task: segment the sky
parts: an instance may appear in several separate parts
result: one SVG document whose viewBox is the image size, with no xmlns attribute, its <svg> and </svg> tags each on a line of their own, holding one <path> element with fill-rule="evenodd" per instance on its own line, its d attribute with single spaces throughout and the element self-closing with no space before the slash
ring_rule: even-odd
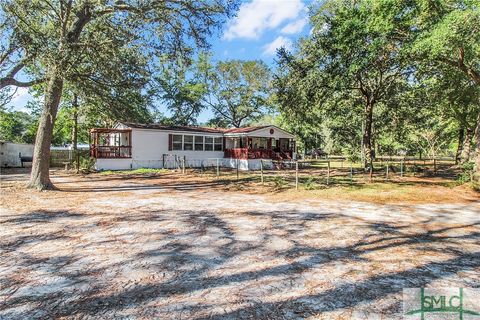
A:
<svg viewBox="0 0 480 320">
<path fill-rule="evenodd" d="M 307 16 L 307 0 L 251 0 L 242 2 L 236 17 L 226 22 L 221 33 L 213 36 L 210 40 L 214 60 L 228 60 L 232 59 L 253 60 L 263 60 L 274 70 L 276 48 L 285 47 L 290 50 L 298 38 L 307 34 L 310 29 Z M 26 111 L 25 106 L 31 98 L 27 88 L 18 88 L 17 92 L 10 104 L 17 110 Z M 211 111 L 205 111 L 199 116 L 198 123 L 205 122 L 212 117 Z M 160 110 L 166 114 L 165 110 Z"/>
</svg>

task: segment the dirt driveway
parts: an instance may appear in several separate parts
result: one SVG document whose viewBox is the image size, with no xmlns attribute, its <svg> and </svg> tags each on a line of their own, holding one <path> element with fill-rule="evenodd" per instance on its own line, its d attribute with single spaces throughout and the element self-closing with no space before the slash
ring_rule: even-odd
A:
<svg viewBox="0 0 480 320">
<path fill-rule="evenodd" d="M 126 179 L 113 176 L 78 178 L 56 175 L 53 180 L 61 191 L 47 192 L 28 192 L 18 183 L 3 183 L 1 191 L 0 238 L 0 319 L 92 318 L 115 319 L 397 319 L 402 317 L 402 289 L 408 287 L 480 287 L 480 204 L 476 202 L 452 204 L 384 205 L 342 201 L 302 200 L 281 201 L 278 197 L 223 190 L 216 183 L 184 181 L 159 177 Z"/>
</svg>

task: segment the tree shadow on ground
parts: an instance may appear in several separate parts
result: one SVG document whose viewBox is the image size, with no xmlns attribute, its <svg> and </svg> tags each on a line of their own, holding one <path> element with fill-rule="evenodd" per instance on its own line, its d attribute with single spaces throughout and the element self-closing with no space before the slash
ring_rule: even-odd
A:
<svg viewBox="0 0 480 320">
<path fill-rule="evenodd" d="M 435 217 L 419 223 L 425 228 L 413 229 L 407 224 L 369 221 L 326 210 L 322 213 L 307 211 L 251 211 L 234 217 L 204 210 L 162 211 L 144 210 L 135 214 L 83 214 L 74 212 L 36 211 L 13 217 L 0 217 L 0 223 L 7 228 L 18 228 L 21 233 L 0 236 L 0 251 L 5 260 L 0 263 L 2 278 L 0 294 L 5 300 L 0 305 L 0 317 L 23 318 L 26 306 L 34 307 L 32 313 L 27 313 L 28 318 L 97 316 L 107 318 L 121 317 L 131 312 L 136 316 L 145 316 L 176 318 L 183 313 L 189 318 L 207 319 L 270 318 L 276 319 L 301 317 L 368 304 L 373 306 L 375 301 L 400 292 L 405 287 L 423 287 L 435 280 L 447 278 L 460 272 L 475 270 L 480 266 L 480 251 L 466 252 L 462 249 L 462 243 L 480 241 L 479 223 L 437 227 Z M 204 310 L 222 305 L 226 301 L 217 301 L 199 305 L 196 309 L 190 305 L 188 296 L 230 288 L 232 295 L 248 284 L 261 288 L 265 279 L 275 279 L 282 293 L 288 293 L 287 282 L 295 282 L 307 273 L 331 264 L 373 263 L 371 253 L 382 254 L 393 248 L 404 248 L 410 250 L 421 250 L 423 254 L 437 255 L 439 250 L 450 256 L 440 261 L 428 261 L 398 272 L 377 272 L 360 279 L 336 282 L 335 286 L 307 294 L 285 297 L 274 303 L 262 296 L 241 305 L 231 306 L 223 312 Z M 312 225 L 338 224 L 338 239 L 343 239 L 342 227 L 358 228 L 360 234 L 347 243 L 333 241 L 327 245 L 306 242 L 305 233 Z M 102 239 L 90 238 L 72 243 L 72 253 L 49 257 L 38 253 L 24 250 L 26 245 L 40 246 L 73 239 L 79 234 L 89 235 L 96 232 L 102 234 Z M 156 277 L 154 281 L 111 287 L 125 266 L 131 270 L 147 268 L 149 274 Z M 96 263 L 89 255 L 104 246 L 122 254 L 122 259 Z M 241 267 L 241 257 L 263 256 L 266 260 L 274 258 L 277 263 L 254 268 Z M 29 278 L 29 274 L 19 277 L 17 273 L 23 270 L 39 270 L 54 283 L 37 284 Z M 172 309 L 153 308 L 147 306 L 160 301 L 172 301 Z M 235 219 L 252 219 L 256 221 L 268 221 L 268 227 L 258 227 L 255 223 L 243 224 Z M 269 246 L 279 238 L 289 242 L 288 248 L 273 249 Z M 390 315 L 399 312 L 400 302 L 392 299 L 391 309 L 382 311 Z M 57 229 L 44 230 L 42 226 L 56 222 Z M 253 240 L 241 233 L 248 229 L 255 236 Z M 106 222 L 107 229 L 98 229 L 98 222 Z M 320 229 L 309 235 L 322 237 Z M 32 228 L 38 229 L 31 235 L 24 234 Z M 123 229 L 138 224 L 138 229 Z M 68 228 L 61 228 L 63 223 L 69 223 Z M 115 236 L 107 235 L 115 230 Z M 220 272 L 224 267 L 229 272 Z M 140 249 L 135 245 L 140 241 Z"/>
<path fill-rule="evenodd" d="M 206 189 L 211 190 L 212 188 L 223 187 L 233 183 L 231 180 L 215 180 L 217 181 L 205 182 L 160 182 L 157 184 L 148 184 L 144 183 L 123 185 L 107 186 L 73 187 L 63 187 L 59 189 L 59 191 L 68 192 L 110 192 L 127 191 L 150 190 L 172 190 L 185 191 Z"/>
</svg>

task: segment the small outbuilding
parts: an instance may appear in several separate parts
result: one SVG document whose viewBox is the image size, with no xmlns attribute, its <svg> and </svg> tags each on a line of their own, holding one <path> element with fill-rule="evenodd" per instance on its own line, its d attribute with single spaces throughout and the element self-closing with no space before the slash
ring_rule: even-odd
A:
<svg viewBox="0 0 480 320">
<path fill-rule="evenodd" d="M 274 160 L 294 159 L 296 155 L 296 144 L 294 135 L 278 127 L 272 125 L 226 129 L 191 126 L 171 126 L 156 124 L 144 124 L 124 122 L 118 124 L 113 128 L 95 128 L 90 130 L 90 156 L 96 159 L 96 170 L 118 170 L 142 168 L 172 168 L 178 166 L 181 161 L 185 161 L 187 167 L 201 167 L 220 162 L 220 166 L 231 167 L 238 166 L 240 170 L 256 169 L 260 168 L 260 160 L 265 160 L 266 166 Z"/>
<path fill-rule="evenodd" d="M 15 143 L 13 142 L 0 141 L 0 167 L 4 168 L 7 167 L 17 167 L 30 166 L 33 158 L 34 145 L 32 144 Z"/>
</svg>

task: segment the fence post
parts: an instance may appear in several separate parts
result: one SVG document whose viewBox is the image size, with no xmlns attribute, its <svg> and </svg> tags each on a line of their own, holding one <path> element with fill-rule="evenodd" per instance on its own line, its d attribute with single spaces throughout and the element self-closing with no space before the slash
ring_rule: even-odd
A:
<svg viewBox="0 0 480 320">
<path fill-rule="evenodd" d="M 330 175 L 330 161 L 328 161 L 327 164 L 327 185 L 329 185 Z"/>
<path fill-rule="evenodd" d="M 415 178 L 416 170 L 416 162 L 414 158 L 413 163 L 413 175 Z"/>
<path fill-rule="evenodd" d="M 182 174 L 185 174 L 185 156 L 182 160 Z"/>
<path fill-rule="evenodd" d="M 400 170 L 400 174 L 402 178 L 403 176 L 403 159 L 401 159 Z"/>
<path fill-rule="evenodd" d="M 298 189 L 298 161 L 296 161 L 295 164 L 295 187 L 297 191 Z"/>
<path fill-rule="evenodd" d="M 436 162 L 435 156 L 433 160 L 434 171 L 434 175 L 436 175 L 437 171 Z"/>
<path fill-rule="evenodd" d="M 80 171 L 80 154 L 78 150 L 75 150 L 76 156 L 76 173 L 78 174 Z"/>
<path fill-rule="evenodd" d="M 236 177 L 238 181 L 239 179 L 239 159 L 236 159 Z"/>
<path fill-rule="evenodd" d="M 351 162 L 350 163 L 350 183 L 353 184 L 353 166 Z"/>
<path fill-rule="evenodd" d="M 165 169 L 165 154 L 163 154 L 162 157 L 162 169 Z"/>
<path fill-rule="evenodd" d="M 219 170 L 219 160 L 217 157 L 216 162 L 216 167 L 217 165 L 216 169 L 217 177 L 218 178 L 220 173 Z"/>
<path fill-rule="evenodd" d="M 260 162 L 261 178 L 261 182 L 263 186 L 264 183 L 264 179 L 263 168 L 263 159 L 261 159 Z"/>
<path fill-rule="evenodd" d="M 369 173 L 369 183 L 372 183 L 373 181 L 373 169 L 374 165 L 372 160 L 369 170 L 370 168 Z"/>
<path fill-rule="evenodd" d="M 386 168 L 386 181 L 390 180 L 389 179 L 389 161 L 387 161 Z"/>
</svg>

